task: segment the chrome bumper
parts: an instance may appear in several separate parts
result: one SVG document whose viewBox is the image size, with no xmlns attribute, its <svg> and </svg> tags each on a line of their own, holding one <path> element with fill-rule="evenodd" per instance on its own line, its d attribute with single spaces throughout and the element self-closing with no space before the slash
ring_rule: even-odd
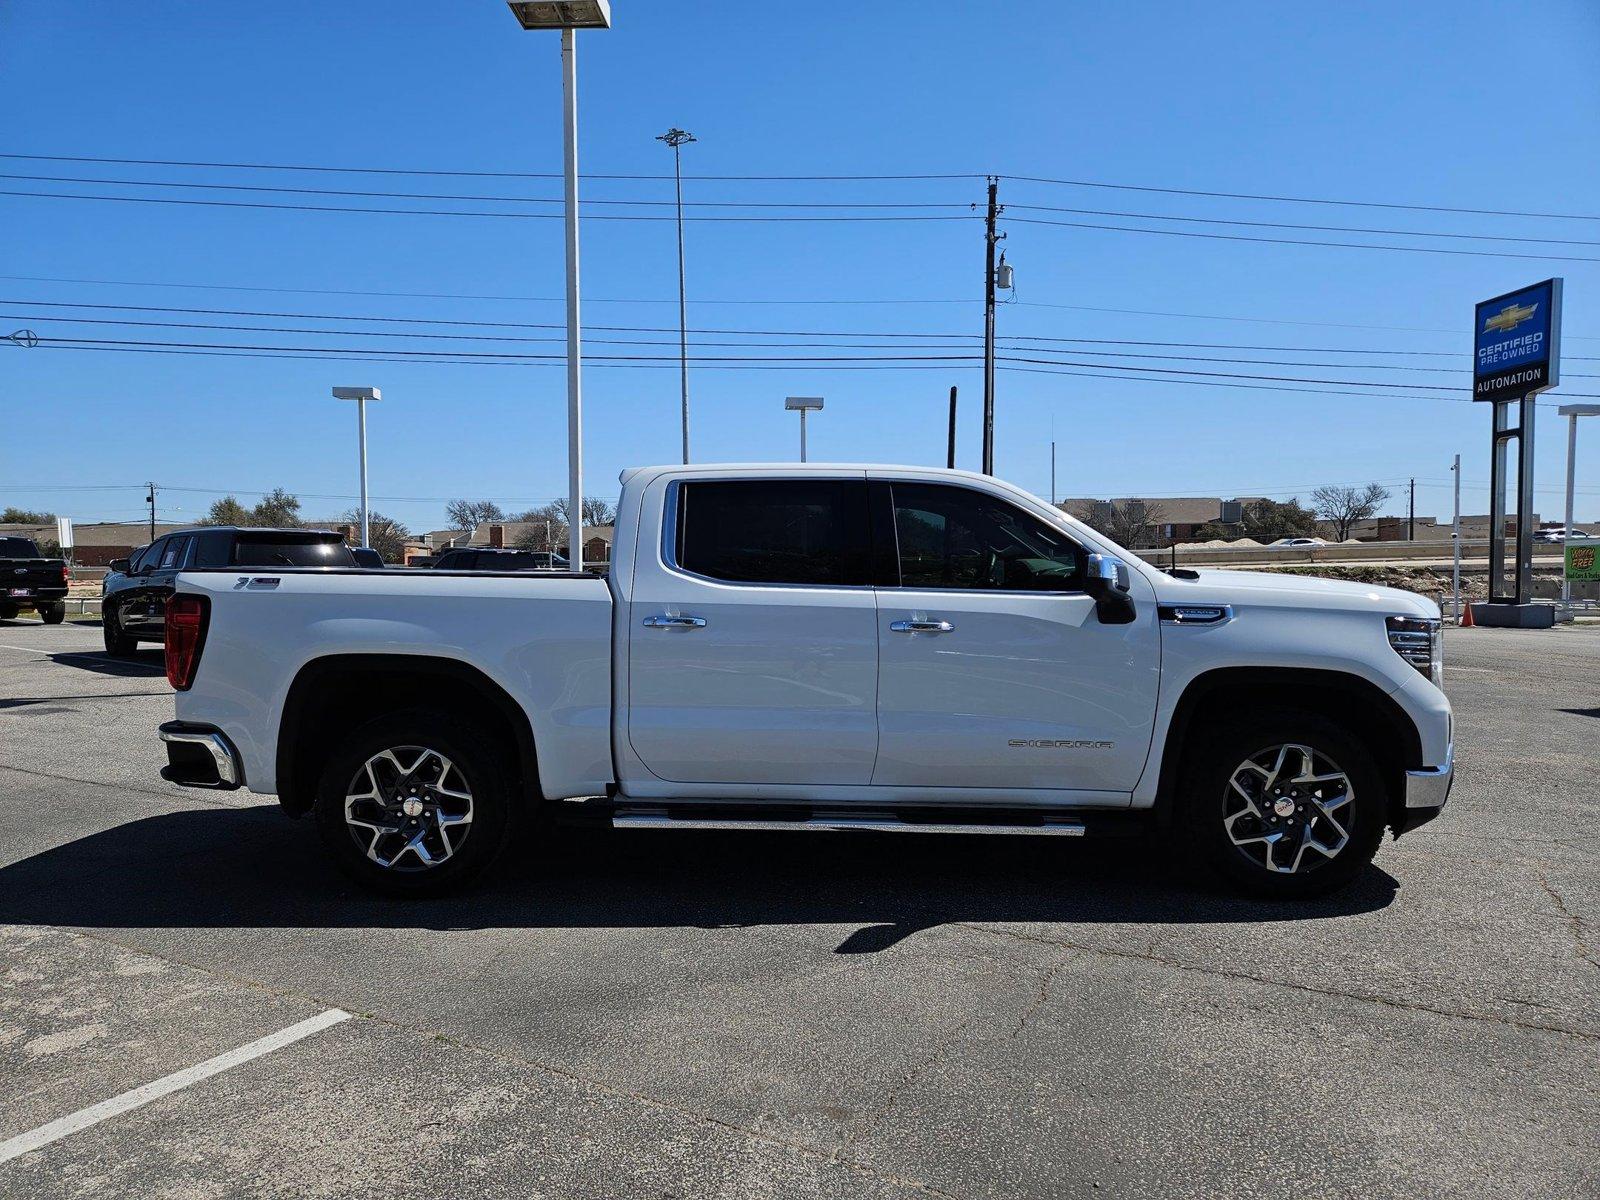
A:
<svg viewBox="0 0 1600 1200">
<path fill-rule="evenodd" d="M 1445 805 L 1453 780 L 1453 742 L 1447 746 L 1444 765 L 1406 771 L 1405 794 L 1404 804 L 1407 809 L 1437 809 Z"/>
<path fill-rule="evenodd" d="M 164 779 L 185 786 L 204 787 L 228 790 L 238 788 L 243 781 L 243 773 L 235 748 L 221 732 L 208 726 L 192 725 L 174 721 L 165 723 L 157 729 L 160 739 L 169 745 L 169 766 L 160 772 Z M 192 759 L 184 761 L 170 747 L 192 746 L 201 748 L 209 758 L 209 769 L 198 769 Z"/>
</svg>

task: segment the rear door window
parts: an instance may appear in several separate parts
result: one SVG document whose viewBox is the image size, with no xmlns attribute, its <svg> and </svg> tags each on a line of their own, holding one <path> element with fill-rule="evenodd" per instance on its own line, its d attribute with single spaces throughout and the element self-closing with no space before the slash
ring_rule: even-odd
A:
<svg viewBox="0 0 1600 1200">
<path fill-rule="evenodd" d="M 700 480 L 678 484 L 675 558 L 682 570 L 713 579 L 736 583 L 847 586 L 868 584 L 869 537 L 867 491 L 865 480 Z"/>
</svg>

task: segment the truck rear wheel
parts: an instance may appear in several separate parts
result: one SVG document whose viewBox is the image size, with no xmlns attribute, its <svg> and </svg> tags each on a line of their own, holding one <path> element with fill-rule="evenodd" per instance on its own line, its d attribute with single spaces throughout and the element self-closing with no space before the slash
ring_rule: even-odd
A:
<svg viewBox="0 0 1600 1200">
<path fill-rule="evenodd" d="M 1244 714 L 1207 729 L 1187 764 L 1175 822 L 1176 851 L 1235 888 L 1268 897 L 1295 898 L 1324 894 L 1349 884 L 1373 859 L 1383 834 L 1387 804 L 1381 775 L 1364 745 L 1338 725 L 1313 713 L 1280 712 Z"/>
<path fill-rule="evenodd" d="M 12 620 L 17 616 L 20 610 L 17 606 L 9 604 L 0 604 L 0 620 Z"/>
<path fill-rule="evenodd" d="M 116 607 L 104 604 L 102 619 L 103 643 L 106 654 L 116 657 L 128 657 L 137 653 L 137 640 L 123 631 Z"/>
<path fill-rule="evenodd" d="M 65 603 L 58 602 L 56 603 L 37 606 L 37 610 L 44 624 L 49 625 L 61 624 L 64 620 L 65 614 Z"/>
<path fill-rule="evenodd" d="M 510 830 L 513 790 L 504 752 L 472 727 L 437 709 L 411 709 L 378 718 L 355 730 L 330 757 L 318 783 L 314 817 L 324 841 L 340 868 L 362 885 L 391 895 L 423 897 L 455 890 L 485 870 L 504 847 Z"/>
</svg>

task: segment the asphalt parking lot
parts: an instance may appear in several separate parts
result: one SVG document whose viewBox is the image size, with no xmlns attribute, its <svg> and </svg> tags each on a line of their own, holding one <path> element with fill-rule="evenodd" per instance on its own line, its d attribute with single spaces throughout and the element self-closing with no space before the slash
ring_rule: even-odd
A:
<svg viewBox="0 0 1600 1200">
<path fill-rule="evenodd" d="M 1594 1196 L 1600 1190 L 1600 628 L 1450 632 L 1448 687 L 1457 708 L 1458 784 L 1443 818 L 1381 851 L 1376 865 L 1345 895 L 1299 907 L 1238 901 L 1178 883 L 1140 843 L 844 834 L 575 833 L 525 849 L 474 894 L 438 903 L 387 903 L 354 891 L 326 865 L 310 828 L 248 793 L 192 793 L 162 783 L 155 726 L 172 712 L 156 649 L 124 663 L 100 655 L 98 627 L 0 621 L 0 1143 L 223 1055 L 225 1069 L 0 1163 L 0 1195 L 690 1197 L 1108 1196 Z M 263 1051 L 257 1041 L 288 1029 L 298 1039 Z"/>
</svg>

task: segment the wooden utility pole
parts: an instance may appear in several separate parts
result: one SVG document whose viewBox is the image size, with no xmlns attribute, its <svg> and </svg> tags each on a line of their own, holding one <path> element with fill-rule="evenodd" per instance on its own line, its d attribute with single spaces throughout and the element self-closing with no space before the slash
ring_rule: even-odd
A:
<svg viewBox="0 0 1600 1200">
<path fill-rule="evenodd" d="M 982 473 L 994 475 L 995 332 L 996 282 L 996 245 L 1001 235 L 997 231 L 997 219 L 1001 209 L 997 202 L 998 177 L 992 176 L 988 179 L 986 225 L 984 379 Z"/>
</svg>

